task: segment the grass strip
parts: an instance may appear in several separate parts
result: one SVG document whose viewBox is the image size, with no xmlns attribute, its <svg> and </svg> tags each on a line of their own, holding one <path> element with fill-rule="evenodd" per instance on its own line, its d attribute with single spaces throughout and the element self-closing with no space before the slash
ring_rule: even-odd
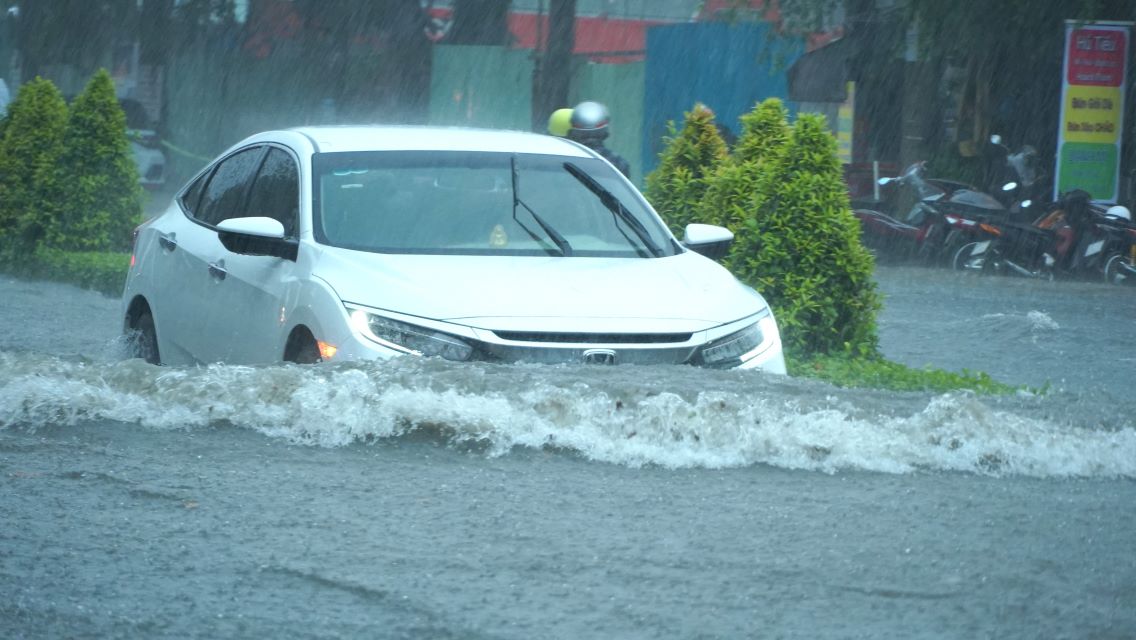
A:
<svg viewBox="0 0 1136 640">
<path fill-rule="evenodd" d="M 895 391 L 921 391 L 944 392 L 963 390 L 970 390 L 980 394 L 994 395 L 1015 393 L 1019 391 L 1044 392 L 1039 390 L 1005 384 L 994 379 L 986 373 L 964 370 L 958 373 L 929 367 L 918 369 L 882 358 L 839 356 L 815 356 L 803 359 L 787 358 L 789 373 L 794 376 L 818 379 L 840 387 L 881 389 Z"/>
</svg>

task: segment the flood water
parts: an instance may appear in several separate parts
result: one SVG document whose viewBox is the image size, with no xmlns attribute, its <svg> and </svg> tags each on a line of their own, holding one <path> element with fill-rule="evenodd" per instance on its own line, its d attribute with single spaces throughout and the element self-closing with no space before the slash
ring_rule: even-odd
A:
<svg viewBox="0 0 1136 640">
<path fill-rule="evenodd" d="M 118 301 L 59 284 L 0 281 L 0 637 L 549 638 L 1130 638 L 1136 636 L 1136 336 L 1136 292 L 1097 284 L 968 277 L 945 271 L 892 267 L 877 271 L 886 306 L 879 320 L 882 351 L 907 365 L 986 371 L 999 380 L 1041 389 L 1000 397 L 839 389 L 816 381 L 686 368 L 489 366 L 402 359 L 386 363 L 259 367 L 161 368 L 122 358 Z"/>
</svg>

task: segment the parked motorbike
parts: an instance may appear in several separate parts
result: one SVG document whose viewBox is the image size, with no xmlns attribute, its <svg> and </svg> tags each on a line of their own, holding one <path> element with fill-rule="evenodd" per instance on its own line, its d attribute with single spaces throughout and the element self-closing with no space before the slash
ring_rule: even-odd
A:
<svg viewBox="0 0 1136 640">
<path fill-rule="evenodd" d="M 1123 207 L 1111 207 L 1104 220 L 1098 222 L 1097 226 L 1101 233 L 1099 257 L 1101 273 L 1105 281 L 1111 284 L 1132 286 L 1136 284 L 1136 227 L 1133 223 L 1130 211 Z"/>
<path fill-rule="evenodd" d="M 1116 284 L 1136 284 L 1136 229 L 1127 208 L 1120 206 L 1108 207 L 1092 203 L 1089 194 L 1079 190 L 1068 193 L 1045 214 L 1030 224 L 1010 222 L 977 224 L 979 237 L 958 248 L 952 258 L 952 266 L 959 270 L 1049 279 L 1059 277 L 1077 277 L 1103 280 Z"/>
<path fill-rule="evenodd" d="M 880 179 L 879 185 L 891 188 L 887 201 L 892 212 L 864 208 L 854 209 L 854 215 L 861 221 L 861 242 L 879 257 L 904 260 L 914 258 L 930 265 L 950 258 L 957 249 L 979 235 L 978 224 L 990 218 L 1000 219 L 1006 216 L 1008 209 L 995 198 L 966 184 L 955 181 L 926 178 L 926 161 L 910 165 L 899 177 Z M 901 221 L 894 213 L 910 205 Z M 1002 186 L 1007 191 L 1018 187 L 1012 182 Z"/>
</svg>

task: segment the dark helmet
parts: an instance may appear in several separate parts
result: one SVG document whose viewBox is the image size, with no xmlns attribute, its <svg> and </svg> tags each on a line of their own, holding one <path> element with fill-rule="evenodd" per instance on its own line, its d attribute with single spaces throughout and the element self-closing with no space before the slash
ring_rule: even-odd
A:
<svg viewBox="0 0 1136 640">
<path fill-rule="evenodd" d="M 610 115 L 608 110 L 603 104 L 592 101 L 585 101 L 575 106 L 572 111 L 570 137 L 577 140 L 593 140 L 597 141 L 605 139 L 609 135 L 608 127 L 610 120 Z"/>
</svg>

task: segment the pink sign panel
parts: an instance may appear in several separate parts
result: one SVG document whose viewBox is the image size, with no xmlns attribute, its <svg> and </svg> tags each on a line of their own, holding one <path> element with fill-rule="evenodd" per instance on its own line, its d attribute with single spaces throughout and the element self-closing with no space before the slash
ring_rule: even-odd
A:
<svg viewBox="0 0 1136 640">
<path fill-rule="evenodd" d="M 1127 35 L 1126 31 L 1084 28 L 1073 30 L 1068 42 L 1067 61 L 1067 80 L 1070 85 L 1084 85 L 1118 87 L 1123 85 L 1127 44 Z"/>
</svg>

